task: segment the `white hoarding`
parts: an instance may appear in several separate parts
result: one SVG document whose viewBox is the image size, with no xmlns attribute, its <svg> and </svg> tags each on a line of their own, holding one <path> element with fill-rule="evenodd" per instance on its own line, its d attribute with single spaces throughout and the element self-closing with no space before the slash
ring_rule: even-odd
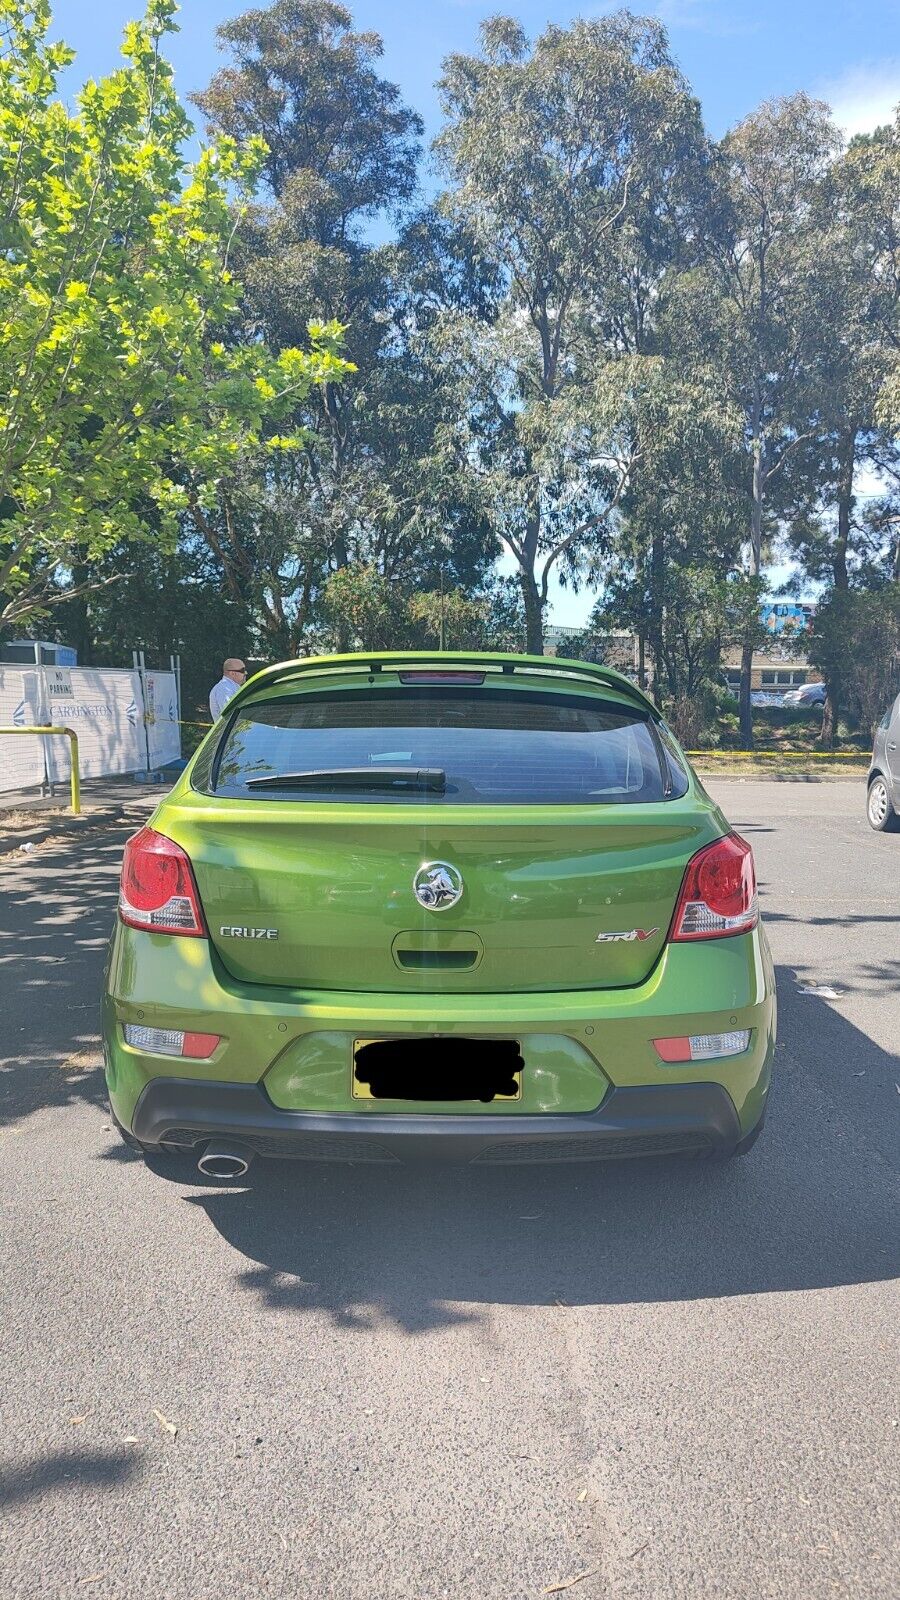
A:
<svg viewBox="0 0 900 1600">
<path fill-rule="evenodd" d="M 174 673 L 145 671 L 143 675 L 145 688 L 145 715 L 150 768 L 154 769 L 180 757 L 181 753 L 180 729 L 178 715 L 176 679 Z"/>
<path fill-rule="evenodd" d="M 44 667 L 42 671 L 45 683 L 45 721 L 57 725 L 71 726 L 78 735 L 81 778 L 88 778 L 147 770 L 147 758 L 143 721 L 143 701 L 139 674 L 135 671 L 113 669 Z M 47 738 L 49 775 L 55 781 L 64 781 L 69 775 L 69 740 L 61 738 Z"/>
<path fill-rule="evenodd" d="M 38 787 L 43 783 L 45 775 L 43 741 L 40 737 L 18 734 L 10 736 L 0 735 L 0 792 L 8 793 L 16 790 Z M 0 728 L 35 725 L 42 723 L 40 689 L 37 671 L 4 665 L 0 669 Z"/>
</svg>

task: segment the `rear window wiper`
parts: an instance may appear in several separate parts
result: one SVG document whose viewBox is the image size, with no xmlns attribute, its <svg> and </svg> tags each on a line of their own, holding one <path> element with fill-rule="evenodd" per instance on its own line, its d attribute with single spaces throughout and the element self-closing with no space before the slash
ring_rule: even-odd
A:
<svg viewBox="0 0 900 1600">
<path fill-rule="evenodd" d="M 276 788 L 285 787 L 360 789 L 422 789 L 435 793 L 445 793 L 446 775 L 443 769 L 382 766 L 339 768 L 275 774 L 246 779 L 246 787 Z"/>
</svg>

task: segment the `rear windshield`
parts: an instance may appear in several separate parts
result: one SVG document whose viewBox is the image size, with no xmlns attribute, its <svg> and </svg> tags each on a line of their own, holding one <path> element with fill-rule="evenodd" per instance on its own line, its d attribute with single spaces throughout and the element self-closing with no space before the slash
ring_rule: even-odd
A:
<svg viewBox="0 0 900 1600">
<path fill-rule="evenodd" d="M 624 804 L 657 801 L 686 793 L 687 778 L 669 743 L 665 748 L 647 716 L 637 709 L 580 697 L 487 689 L 397 686 L 251 704 L 234 713 L 209 768 L 210 787 L 219 795 L 247 798 L 382 802 L 387 798 L 415 804 L 554 803 Z"/>
</svg>

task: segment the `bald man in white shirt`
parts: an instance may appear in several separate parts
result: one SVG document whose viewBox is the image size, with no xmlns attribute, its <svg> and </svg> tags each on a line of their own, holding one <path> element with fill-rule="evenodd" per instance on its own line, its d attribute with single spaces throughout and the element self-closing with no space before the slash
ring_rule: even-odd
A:
<svg viewBox="0 0 900 1600">
<path fill-rule="evenodd" d="M 247 674 L 246 666 L 239 658 L 227 658 L 223 664 L 223 676 L 210 692 L 209 699 L 210 712 L 214 720 L 218 720 L 224 711 L 228 703 L 245 681 Z"/>
</svg>

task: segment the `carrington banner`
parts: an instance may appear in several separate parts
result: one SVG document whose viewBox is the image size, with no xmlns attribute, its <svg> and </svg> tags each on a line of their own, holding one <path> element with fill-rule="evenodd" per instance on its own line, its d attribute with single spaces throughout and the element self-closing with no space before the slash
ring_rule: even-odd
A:
<svg viewBox="0 0 900 1600">
<path fill-rule="evenodd" d="M 139 672 L 135 671 L 93 668 L 44 667 L 41 674 L 44 680 L 46 721 L 52 724 L 72 726 L 78 735 L 81 778 L 147 770 L 147 756 L 143 725 L 143 699 Z M 62 738 L 45 739 L 47 749 L 48 777 L 54 782 L 68 779 L 70 766 L 70 742 Z"/>
<path fill-rule="evenodd" d="M 147 699 L 139 670 L 44 666 L 33 669 L 4 664 L 0 668 L 0 728 L 31 725 L 71 726 L 78 735 L 81 778 L 151 771 L 181 756 L 175 674 L 169 672 L 144 672 Z M 0 736 L 0 793 L 37 787 L 47 779 L 55 783 L 67 782 L 70 774 L 70 741 L 63 737 Z"/>
</svg>

